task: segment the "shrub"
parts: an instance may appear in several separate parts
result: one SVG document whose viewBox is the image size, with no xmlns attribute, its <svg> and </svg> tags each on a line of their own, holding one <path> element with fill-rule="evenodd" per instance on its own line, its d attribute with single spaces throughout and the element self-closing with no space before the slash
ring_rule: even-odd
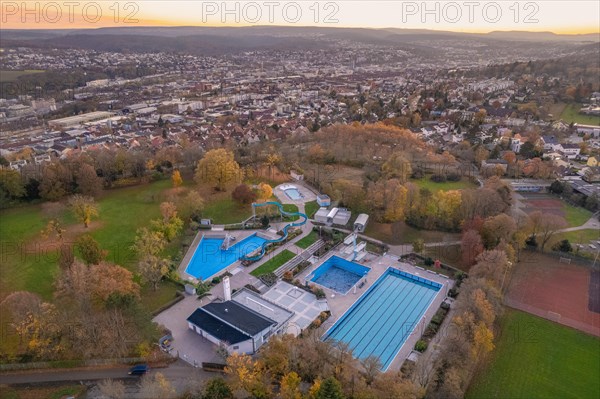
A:
<svg viewBox="0 0 600 399">
<path fill-rule="evenodd" d="M 447 181 L 447 179 L 446 175 L 442 174 L 433 174 L 430 178 L 431 181 L 438 183 L 442 183 Z"/>
<path fill-rule="evenodd" d="M 414 349 L 419 352 L 423 353 L 427 348 L 428 344 L 424 341 L 423 340 L 419 340 L 415 345 Z"/>
<path fill-rule="evenodd" d="M 214 285 L 216 285 L 220 283 L 221 281 L 222 280 L 218 277 L 214 277 L 211 282 Z"/>
<path fill-rule="evenodd" d="M 292 271 L 286 271 L 283 276 L 283 280 L 289 282 L 293 279 L 293 275 Z"/>
<path fill-rule="evenodd" d="M 461 180 L 461 175 L 457 173 L 449 173 L 447 176 L 447 180 L 453 182 L 457 182 Z"/>
<path fill-rule="evenodd" d="M 260 276 L 260 280 L 268 286 L 270 286 L 274 285 L 277 281 L 277 276 L 273 273 L 268 273 Z"/>
<path fill-rule="evenodd" d="M 326 296 L 325 291 L 324 293 L 323 289 L 317 287 L 313 287 L 312 290 L 315 295 L 317 298 L 318 299 L 324 299 Z"/>
<path fill-rule="evenodd" d="M 424 265 L 427 266 L 431 266 L 435 263 L 433 259 L 431 257 L 427 257 L 424 261 Z"/>
<path fill-rule="evenodd" d="M 526 239 L 525 244 L 530 247 L 537 248 L 538 246 L 537 240 L 535 235 L 531 235 L 530 237 Z"/>
<path fill-rule="evenodd" d="M 558 251 L 568 253 L 573 251 L 572 245 L 570 243 L 568 239 L 565 239 L 553 245 L 552 249 Z"/>
<path fill-rule="evenodd" d="M 411 177 L 411 178 L 416 179 L 420 179 L 424 177 L 424 171 L 420 168 L 416 168 L 418 169 L 414 169 L 412 174 Z"/>
</svg>

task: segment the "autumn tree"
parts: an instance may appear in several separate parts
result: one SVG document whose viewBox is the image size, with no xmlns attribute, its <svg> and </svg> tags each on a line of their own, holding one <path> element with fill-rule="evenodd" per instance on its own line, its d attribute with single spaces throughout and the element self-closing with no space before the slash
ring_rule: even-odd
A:
<svg viewBox="0 0 600 399">
<path fill-rule="evenodd" d="M 463 233 L 461 244 L 461 251 L 462 261 L 465 266 L 469 266 L 475 263 L 477 257 L 484 249 L 482 240 L 480 235 L 476 230 L 470 229 Z"/>
<path fill-rule="evenodd" d="M 260 360 L 254 361 L 249 355 L 234 353 L 227 358 L 225 370 L 233 390 L 239 392 L 248 394 L 254 397 L 263 398 L 268 398 L 270 394 L 270 387 L 267 383 L 264 367 Z"/>
<path fill-rule="evenodd" d="M 201 398 L 202 399 L 234 399 L 233 393 L 226 381 L 219 377 L 210 379 L 206 384 Z"/>
<path fill-rule="evenodd" d="M 232 193 L 232 199 L 238 203 L 242 205 L 249 204 L 253 202 L 257 199 L 257 194 L 252 190 L 251 190 L 249 186 L 245 184 L 241 184 L 236 186 Z"/>
<path fill-rule="evenodd" d="M 99 263 L 105 257 L 105 252 L 101 248 L 99 244 L 92 236 L 88 234 L 84 234 L 76 239 L 75 246 L 79 254 L 86 265 L 95 265 Z"/>
<path fill-rule="evenodd" d="M 0 167 L 0 208 L 7 206 L 11 200 L 17 199 L 23 197 L 26 193 L 24 185 L 20 174 L 16 171 L 2 167 Z"/>
<path fill-rule="evenodd" d="M 419 238 L 417 239 L 415 239 L 412 243 L 413 251 L 417 253 L 422 253 L 425 248 L 425 244 L 423 239 Z"/>
<path fill-rule="evenodd" d="M 280 394 L 283 399 L 302 399 L 302 395 L 300 389 L 301 378 L 299 377 L 297 373 L 292 371 L 292 372 L 286 374 L 281 378 L 280 385 Z"/>
<path fill-rule="evenodd" d="M 486 219 L 483 225 L 482 232 L 482 237 L 485 247 L 489 249 L 493 248 L 499 244 L 502 240 L 505 242 L 511 242 L 514 234 L 517 230 L 517 225 L 514 219 L 508 215 L 503 213 Z"/>
<path fill-rule="evenodd" d="M 148 398 L 153 398 L 170 399 L 178 397 L 175 389 L 162 373 L 158 372 L 157 373 L 147 374 L 141 378 L 139 386 L 139 393 L 141 397 Z"/>
<path fill-rule="evenodd" d="M 544 213 L 540 211 L 534 211 L 529 216 L 529 226 L 531 233 L 536 239 L 540 245 L 542 251 L 548 242 L 558 231 L 567 227 L 568 225 L 567 221 L 561 216 L 549 213 Z"/>
<path fill-rule="evenodd" d="M 153 220 L 151 223 L 154 230 L 162 233 L 165 239 L 169 242 L 180 232 L 183 227 L 183 221 L 178 217 L 176 204 L 167 201 L 160 204 L 160 208 L 162 219 L 158 220 Z"/>
<path fill-rule="evenodd" d="M 52 162 L 52 163 L 45 165 L 42 171 L 41 182 L 40 181 L 39 191 L 41 198 L 51 201 L 55 201 L 60 199 L 71 192 L 72 174 L 71 170 L 60 162 Z"/>
<path fill-rule="evenodd" d="M 224 191 L 227 184 L 234 181 L 238 181 L 242 179 L 240 166 L 234 159 L 233 153 L 225 149 L 221 148 L 208 151 L 204 157 L 198 163 L 194 178 L 197 183 L 204 183 L 215 184 L 218 191 Z"/>
<path fill-rule="evenodd" d="M 69 199 L 69 204 L 73 213 L 78 220 L 83 223 L 85 228 L 88 228 L 92 218 L 98 216 L 98 209 L 93 198 L 92 197 L 79 195 L 78 194 L 73 196 Z"/>
<path fill-rule="evenodd" d="M 407 205 L 408 195 L 408 189 L 402 185 L 398 179 L 392 179 L 387 181 L 382 180 L 369 186 L 369 190 L 371 202 L 379 212 L 379 219 L 384 222 L 392 222 L 404 220 Z"/>
<path fill-rule="evenodd" d="M 308 150 L 308 157 L 311 163 L 323 163 L 326 156 L 326 152 L 322 147 L 320 144 L 313 144 Z"/>
<path fill-rule="evenodd" d="M 412 173 L 412 168 L 410 163 L 404 154 L 400 152 L 396 152 L 392 154 L 382 166 L 382 172 L 385 177 L 389 179 L 394 178 L 398 179 L 402 183 L 406 182 Z"/>
<path fill-rule="evenodd" d="M 103 398 L 112 399 L 125 399 L 126 397 L 125 386 L 123 382 L 119 380 L 108 379 L 102 381 L 97 385 L 101 393 Z"/>
<path fill-rule="evenodd" d="M 75 181 L 77 185 L 77 192 L 81 194 L 86 196 L 97 197 L 100 193 L 102 191 L 103 185 L 102 179 L 98 176 L 94 167 L 86 163 L 81 164 L 75 173 Z"/>
<path fill-rule="evenodd" d="M 158 284 L 169 271 L 169 262 L 159 256 L 166 244 L 166 240 L 162 232 L 150 230 L 146 228 L 142 228 L 137 231 L 135 241 L 132 248 L 139 257 L 138 270 L 143 279 L 147 282 L 151 284 L 155 291 L 158 287 Z"/>
<path fill-rule="evenodd" d="M 205 202 L 201 195 L 195 190 L 191 190 L 182 196 L 177 198 L 176 203 L 178 214 L 182 220 L 186 220 L 199 218 L 201 213 L 204 208 Z"/>
<path fill-rule="evenodd" d="M 361 183 L 352 180 L 344 179 L 336 179 L 331 184 L 331 196 L 339 201 L 341 206 L 346 206 L 357 212 L 365 209 L 366 194 Z"/>
<path fill-rule="evenodd" d="M 273 195 L 273 190 L 272 188 L 269 184 L 262 182 L 257 186 L 257 198 L 263 201 L 268 201 Z"/>
<path fill-rule="evenodd" d="M 173 187 L 178 187 L 182 185 L 183 184 L 183 180 L 181 176 L 181 174 L 179 170 L 174 170 L 171 177 Z"/>
</svg>

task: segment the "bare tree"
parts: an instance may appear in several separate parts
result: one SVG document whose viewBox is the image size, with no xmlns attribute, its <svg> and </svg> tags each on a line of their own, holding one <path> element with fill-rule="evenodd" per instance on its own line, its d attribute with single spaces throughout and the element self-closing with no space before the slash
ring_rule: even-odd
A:
<svg viewBox="0 0 600 399">
<path fill-rule="evenodd" d="M 102 395 L 103 399 L 125 399 L 125 387 L 123 382 L 118 380 L 107 379 L 102 381 L 97 385 Z"/>
</svg>

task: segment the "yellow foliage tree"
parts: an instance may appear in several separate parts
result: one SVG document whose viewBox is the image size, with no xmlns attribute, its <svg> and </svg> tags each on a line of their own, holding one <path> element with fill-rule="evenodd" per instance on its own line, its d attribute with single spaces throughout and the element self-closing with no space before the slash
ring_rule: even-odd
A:
<svg viewBox="0 0 600 399">
<path fill-rule="evenodd" d="M 172 175 L 172 181 L 173 187 L 178 187 L 182 185 L 183 181 L 179 170 L 175 170 Z"/>
<path fill-rule="evenodd" d="M 98 216 L 98 210 L 93 198 L 91 197 L 79 195 L 75 195 L 69 200 L 69 204 L 75 216 L 79 220 L 83 223 L 85 228 L 88 228 L 92 218 Z"/>
<path fill-rule="evenodd" d="M 204 183 L 215 184 L 218 190 L 224 191 L 228 183 L 242 180 L 242 171 L 239 165 L 235 160 L 232 152 L 222 148 L 213 150 L 207 152 L 204 158 L 199 161 L 196 169 L 194 178 L 197 183 Z"/>
<path fill-rule="evenodd" d="M 258 186 L 257 194 L 259 199 L 265 201 L 269 200 L 273 195 L 273 191 L 272 187 L 268 184 L 263 182 L 261 182 Z"/>
<path fill-rule="evenodd" d="M 486 326 L 484 322 L 480 322 L 476 327 L 474 333 L 474 345 L 472 349 L 472 353 L 473 357 L 479 357 L 485 355 L 493 350 L 495 346 L 493 342 L 494 336 L 492 331 Z"/>
<path fill-rule="evenodd" d="M 281 379 L 281 388 L 280 392 L 282 399 L 301 399 L 302 397 L 299 387 L 300 387 L 301 379 L 296 372 L 292 372 L 285 374 Z"/>
</svg>

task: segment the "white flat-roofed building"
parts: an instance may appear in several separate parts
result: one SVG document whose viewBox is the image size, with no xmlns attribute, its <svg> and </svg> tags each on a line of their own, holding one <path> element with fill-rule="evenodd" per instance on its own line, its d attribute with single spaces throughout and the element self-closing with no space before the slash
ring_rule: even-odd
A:
<svg viewBox="0 0 600 399">
<path fill-rule="evenodd" d="M 336 225 L 345 226 L 349 221 L 351 217 L 351 211 L 348 210 L 344 208 L 338 208 L 338 210 L 333 218 L 332 223 Z"/>
<path fill-rule="evenodd" d="M 329 213 L 329 210 L 326 208 L 322 207 L 316 212 L 314 216 L 314 220 L 321 223 L 327 223 L 327 217 Z"/>
<path fill-rule="evenodd" d="M 113 113 L 105 111 L 97 111 L 74 116 L 52 120 L 48 122 L 49 126 L 54 128 L 63 129 L 78 126 L 86 123 L 100 120 L 108 118 L 114 115 Z"/>
</svg>

